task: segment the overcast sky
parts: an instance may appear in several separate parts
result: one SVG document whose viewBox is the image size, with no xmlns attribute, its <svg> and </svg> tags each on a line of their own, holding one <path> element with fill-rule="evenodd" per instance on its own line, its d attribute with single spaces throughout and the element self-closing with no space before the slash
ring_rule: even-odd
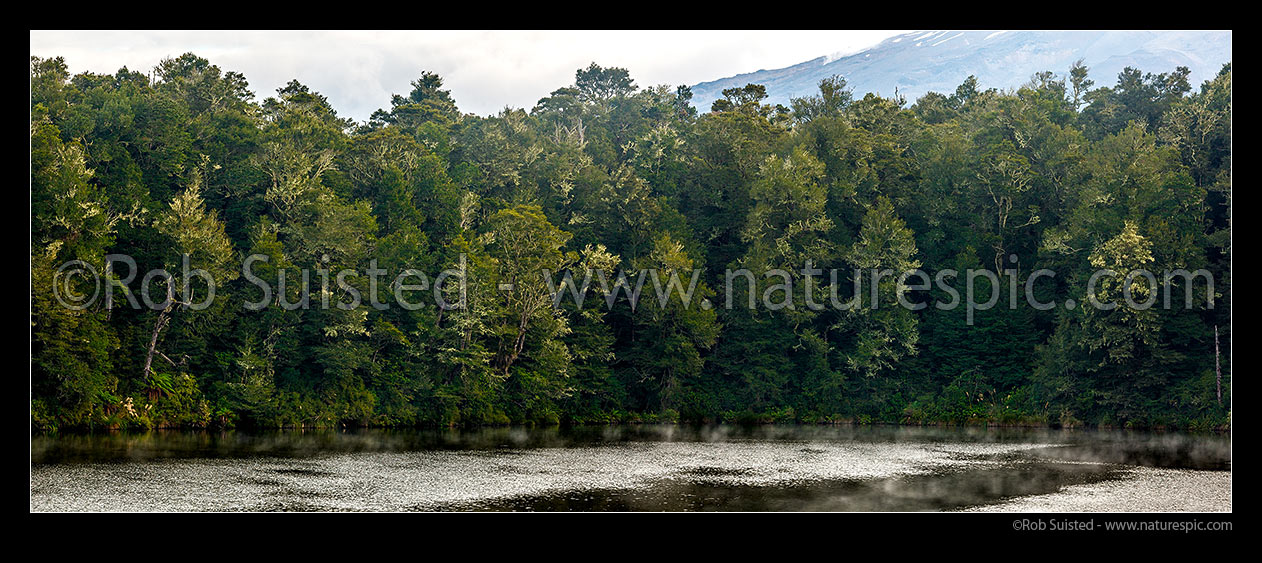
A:
<svg viewBox="0 0 1262 563">
<path fill-rule="evenodd" d="M 494 114 L 507 105 L 528 109 L 554 89 L 572 84 L 575 70 L 590 63 L 627 68 L 639 86 L 691 84 L 764 69 L 781 68 L 825 55 L 853 53 L 903 31 L 304 31 L 199 31 L 31 31 L 31 55 L 43 57 L 64 56 L 71 72 L 112 73 L 125 66 L 133 70 L 150 70 L 163 59 L 191 51 L 224 69 L 243 72 L 260 101 L 294 78 L 327 96 L 340 115 L 364 121 L 375 109 L 388 106 L 391 93 L 405 94 L 423 69 L 439 73 L 463 112 Z"/>
</svg>

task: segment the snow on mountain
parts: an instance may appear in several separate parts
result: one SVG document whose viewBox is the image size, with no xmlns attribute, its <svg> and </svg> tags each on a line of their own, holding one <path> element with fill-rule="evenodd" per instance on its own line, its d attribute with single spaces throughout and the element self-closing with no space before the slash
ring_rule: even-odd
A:
<svg viewBox="0 0 1262 563">
<path fill-rule="evenodd" d="M 694 105 L 704 113 L 724 89 L 753 83 L 766 85 L 770 103 L 788 103 L 790 98 L 817 94 L 819 80 L 838 74 L 844 76 L 858 98 L 869 91 L 891 97 L 896 91 L 911 103 L 929 91 L 949 94 L 970 75 L 977 75 L 982 88 L 1015 88 L 1028 81 L 1035 72 L 1050 70 L 1063 77 L 1075 60 L 1084 59 L 1097 86 L 1113 86 L 1118 73 L 1128 65 L 1152 73 L 1169 72 L 1182 65 L 1191 69 L 1190 80 L 1194 88 L 1215 75 L 1223 64 L 1231 61 L 1231 31 L 1007 31 L 987 30 L 979 31 L 920 31 L 892 37 L 873 47 L 849 55 L 833 54 L 780 69 L 759 71 L 693 85 Z"/>
</svg>

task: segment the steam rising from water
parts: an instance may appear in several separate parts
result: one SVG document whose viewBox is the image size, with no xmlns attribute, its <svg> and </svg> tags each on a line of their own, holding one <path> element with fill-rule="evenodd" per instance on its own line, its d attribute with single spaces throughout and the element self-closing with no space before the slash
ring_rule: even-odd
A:
<svg viewBox="0 0 1262 563">
<path fill-rule="evenodd" d="M 574 510 L 951 510 L 984 507 L 1002 510 L 1052 509 L 1103 510 L 1132 506 L 1185 510 L 1188 498 L 1199 499 L 1196 510 L 1230 510 L 1230 472 L 1138 469 L 1135 464 L 1229 469 L 1230 441 L 1214 437 L 946 429 L 822 427 L 701 428 L 650 426 L 552 430 L 497 429 L 469 432 L 280 433 L 266 436 L 173 434 L 35 439 L 32 446 L 31 506 L 33 510 Z M 1128 502 L 1110 505 L 1108 498 L 1123 498 Z"/>
</svg>

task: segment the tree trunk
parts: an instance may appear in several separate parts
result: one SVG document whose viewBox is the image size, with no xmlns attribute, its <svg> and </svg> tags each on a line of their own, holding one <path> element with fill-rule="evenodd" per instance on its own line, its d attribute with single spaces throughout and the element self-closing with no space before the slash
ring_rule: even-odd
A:
<svg viewBox="0 0 1262 563">
<path fill-rule="evenodd" d="M 167 291 L 169 304 L 159 313 L 155 321 L 150 343 L 148 349 L 142 375 L 144 381 L 148 381 L 150 376 L 152 363 L 156 350 L 156 345 L 162 331 L 169 321 L 169 313 L 175 305 L 173 288 L 168 284 Z"/>
<path fill-rule="evenodd" d="M 169 320 L 168 315 L 169 308 L 160 311 L 155 322 L 145 361 L 142 375 L 144 380 L 148 381 L 151 371 L 151 366 L 156 349 L 156 345 L 161 332 Z"/>
<path fill-rule="evenodd" d="M 1218 328 L 1215 324 L 1215 361 L 1216 379 L 1217 401 L 1219 406 L 1222 406 L 1221 374 L 1219 341 Z"/>
</svg>

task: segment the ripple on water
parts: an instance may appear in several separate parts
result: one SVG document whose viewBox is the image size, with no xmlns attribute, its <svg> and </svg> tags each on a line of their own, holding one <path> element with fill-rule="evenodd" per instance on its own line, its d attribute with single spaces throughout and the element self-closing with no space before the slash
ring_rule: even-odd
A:
<svg viewBox="0 0 1262 563">
<path fill-rule="evenodd" d="M 972 508 L 968 511 L 1004 512 L 1231 512 L 1231 472 L 1138 467 L 1123 469 L 1121 478 L 1095 483 L 1072 485 L 1053 493 L 1019 498 L 999 503 Z"/>
<path fill-rule="evenodd" d="M 1023 444 L 958 445 L 898 443 L 810 443 L 746 441 L 704 443 L 643 442 L 600 447 L 544 448 L 513 451 L 438 451 L 345 453 L 298 460 L 262 457 L 241 459 L 168 459 L 139 463 L 40 465 L 32 469 L 31 507 L 36 510 L 394 510 L 425 509 L 558 491 L 574 491 L 647 489 L 664 480 L 699 480 L 731 486 L 784 486 L 815 481 L 871 480 L 905 474 L 925 474 L 944 467 L 988 462 L 957 458 L 960 453 L 999 453 L 1023 449 Z"/>
<path fill-rule="evenodd" d="M 870 440 L 863 435 L 835 437 L 822 430 L 808 429 L 807 439 L 792 439 L 793 434 L 752 437 L 715 433 L 700 441 L 638 440 L 619 435 L 604 443 L 533 444 L 534 435 L 510 435 L 509 446 L 443 448 L 377 448 L 356 442 L 356 448 L 303 455 L 270 455 L 187 457 L 173 455 L 110 463 L 36 463 L 31 471 L 31 509 L 39 511 L 424 510 L 495 509 L 520 510 L 998 510 L 1230 510 L 1230 472 L 1139 468 L 1099 453 L 1119 451 L 1118 447 L 1063 447 L 1061 434 L 1033 437 L 1033 441 L 981 439 L 947 434 L 883 433 Z M 1191 447 L 1186 439 L 1174 444 L 1185 458 L 1221 459 L 1221 445 Z M 1129 444 L 1125 461 L 1150 458 L 1148 441 Z"/>
</svg>

